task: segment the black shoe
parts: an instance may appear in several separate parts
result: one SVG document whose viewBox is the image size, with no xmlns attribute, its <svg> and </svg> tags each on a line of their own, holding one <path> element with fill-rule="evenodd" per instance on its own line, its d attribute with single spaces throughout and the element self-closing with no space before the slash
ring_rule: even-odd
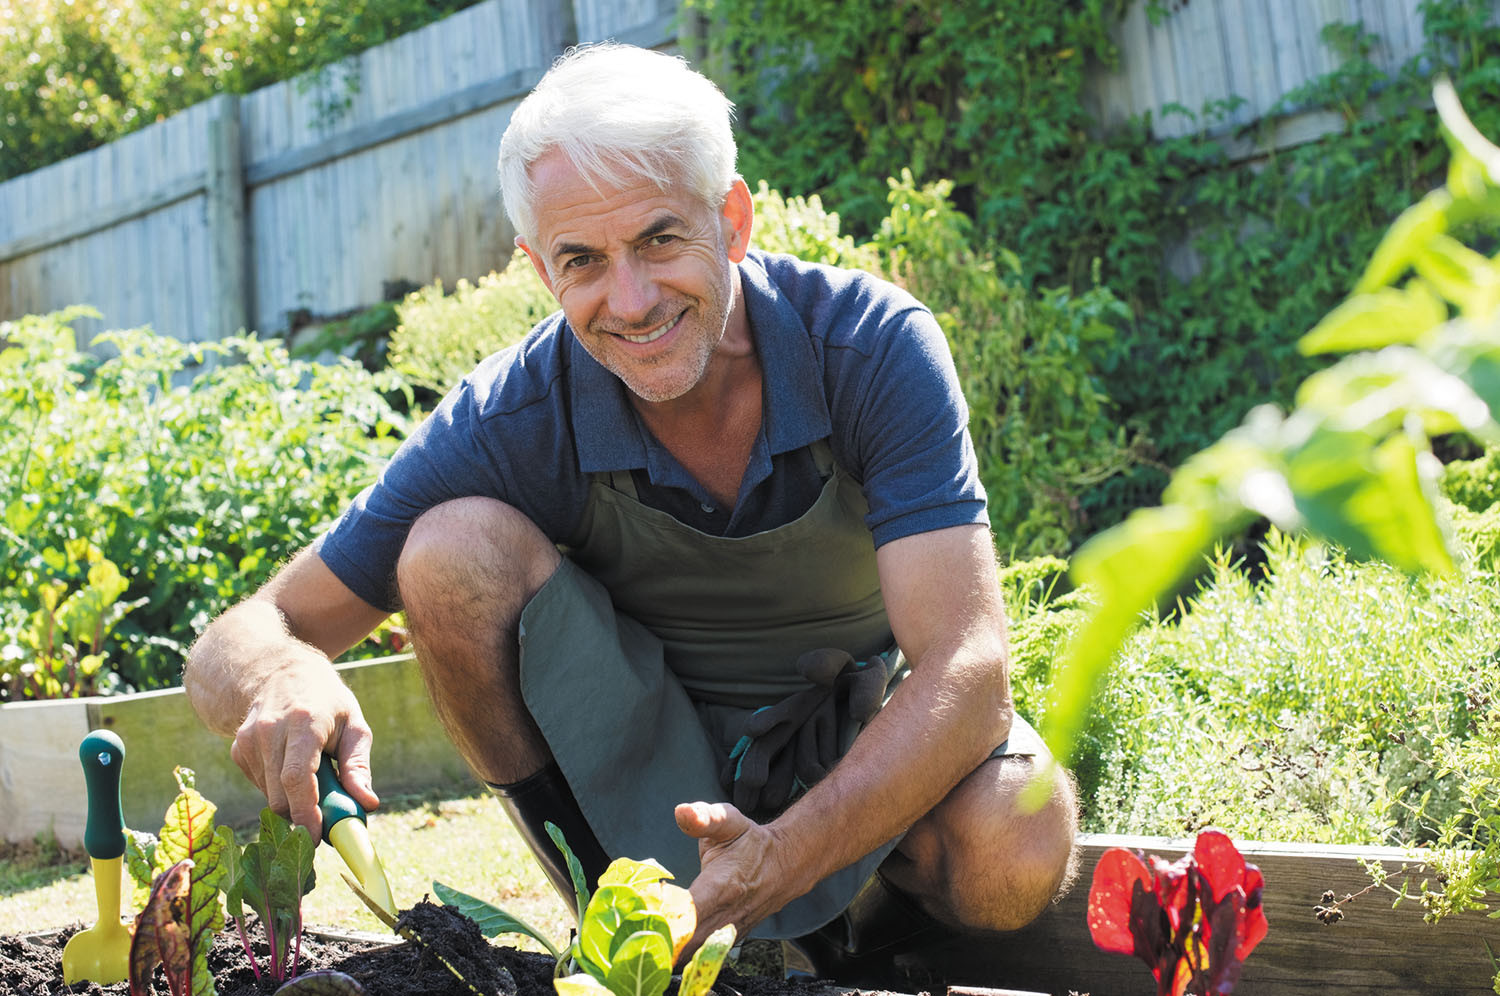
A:
<svg viewBox="0 0 1500 996">
<path fill-rule="evenodd" d="M 585 818 L 568 784 L 556 762 L 552 761 L 538 772 L 518 782 L 506 785 L 485 783 L 499 799 L 502 807 L 541 866 L 547 878 L 570 910 L 576 905 L 575 889 L 566 859 L 546 831 L 545 824 L 549 822 L 561 829 L 565 841 L 582 866 L 588 888 L 592 891 L 610 861 Z"/>
<path fill-rule="evenodd" d="M 781 942 L 787 977 L 800 976 L 831 979 L 848 986 L 892 989 L 902 983 L 895 957 L 922 945 L 952 936 L 956 933 L 929 916 L 916 902 L 892 886 L 877 870 L 859 891 L 846 910 L 828 924 L 811 933 Z"/>
</svg>

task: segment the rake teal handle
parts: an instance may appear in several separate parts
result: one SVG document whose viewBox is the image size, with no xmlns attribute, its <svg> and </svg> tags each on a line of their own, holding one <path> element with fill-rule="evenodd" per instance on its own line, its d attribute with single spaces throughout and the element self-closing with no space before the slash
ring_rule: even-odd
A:
<svg viewBox="0 0 1500 996">
<path fill-rule="evenodd" d="M 333 757 L 323 753 L 317 775 L 320 799 L 319 804 L 322 816 L 322 837 L 325 842 L 329 842 L 329 834 L 333 826 L 345 819 L 354 818 L 366 824 L 366 813 L 362 806 L 342 788 L 335 773 Z"/>
<path fill-rule="evenodd" d="M 84 839 L 85 848 L 90 857 L 98 859 L 120 858 L 126 851 L 121 801 L 121 773 L 125 752 L 124 744 L 117 735 L 107 730 L 98 730 L 89 733 L 80 743 L 79 754 L 85 777 L 88 810 Z"/>
</svg>

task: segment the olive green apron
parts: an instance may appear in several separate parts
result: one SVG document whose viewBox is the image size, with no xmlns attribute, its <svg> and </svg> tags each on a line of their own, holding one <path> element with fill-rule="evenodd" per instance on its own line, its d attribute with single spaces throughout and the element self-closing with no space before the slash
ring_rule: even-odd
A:
<svg viewBox="0 0 1500 996">
<path fill-rule="evenodd" d="M 794 669 L 797 657 L 809 650 L 834 646 L 862 660 L 889 648 L 893 642 L 881 595 L 871 534 L 863 521 L 867 506 L 858 484 L 834 464 L 826 442 L 812 448 L 826 481 L 818 499 L 802 517 L 776 529 L 736 539 L 705 534 L 637 501 L 629 472 L 596 475 L 578 534 L 565 547 L 564 563 L 522 613 L 520 646 L 522 695 L 603 847 L 612 855 L 658 859 L 685 886 L 699 873 L 697 842 L 676 828 L 672 809 L 684 801 L 728 801 L 718 774 L 738 733 L 737 718 L 809 686 Z M 834 875 L 759 926 L 757 936 L 792 937 L 811 931 L 838 914 L 895 844 L 894 840 Z"/>
</svg>

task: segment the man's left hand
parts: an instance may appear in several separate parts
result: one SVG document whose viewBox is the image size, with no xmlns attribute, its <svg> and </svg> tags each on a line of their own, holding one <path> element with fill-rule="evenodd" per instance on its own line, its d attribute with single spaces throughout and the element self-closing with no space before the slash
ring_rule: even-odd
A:
<svg viewBox="0 0 1500 996">
<path fill-rule="evenodd" d="M 696 802 L 676 806 L 675 819 L 681 831 L 699 840 L 701 871 L 689 888 L 697 910 L 697 930 L 687 951 L 694 951 L 715 929 L 732 922 L 742 939 L 755 925 L 807 890 L 811 884 L 798 888 L 786 863 L 785 851 L 771 828 L 752 821 L 731 804 Z"/>
</svg>

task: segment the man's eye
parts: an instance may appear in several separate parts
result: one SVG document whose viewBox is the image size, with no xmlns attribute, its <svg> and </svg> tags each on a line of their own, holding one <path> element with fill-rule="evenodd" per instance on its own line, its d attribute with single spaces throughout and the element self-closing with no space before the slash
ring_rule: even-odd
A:
<svg viewBox="0 0 1500 996">
<path fill-rule="evenodd" d="M 678 240 L 678 236 L 671 234 L 659 234 L 649 239 L 647 245 L 651 247 L 659 247 L 668 245 Z"/>
<path fill-rule="evenodd" d="M 565 269 L 577 269 L 587 265 L 593 261 L 594 257 L 590 255 L 578 255 L 567 259 L 564 265 Z"/>
</svg>

